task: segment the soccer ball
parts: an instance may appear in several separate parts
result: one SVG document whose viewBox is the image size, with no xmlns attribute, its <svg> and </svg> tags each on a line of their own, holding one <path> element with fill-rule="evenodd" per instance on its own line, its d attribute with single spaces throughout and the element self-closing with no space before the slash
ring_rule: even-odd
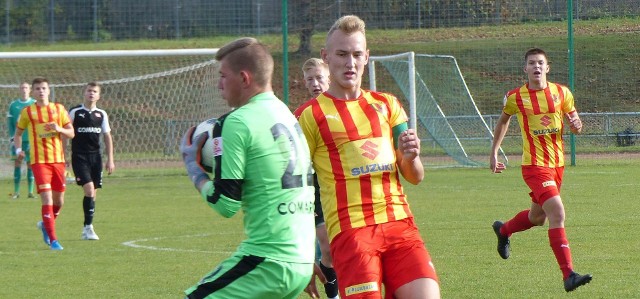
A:
<svg viewBox="0 0 640 299">
<path fill-rule="evenodd" d="M 212 132 L 216 122 L 217 118 L 212 118 L 198 124 L 192 136 L 192 142 L 195 137 L 204 132 L 208 132 L 209 137 L 201 149 L 201 161 L 199 161 L 200 164 L 207 172 L 212 173 L 214 166 L 214 150 L 219 147 L 214 146 L 214 143 L 220 142 L 212 138 L 213 134 Z"/>
</svg>

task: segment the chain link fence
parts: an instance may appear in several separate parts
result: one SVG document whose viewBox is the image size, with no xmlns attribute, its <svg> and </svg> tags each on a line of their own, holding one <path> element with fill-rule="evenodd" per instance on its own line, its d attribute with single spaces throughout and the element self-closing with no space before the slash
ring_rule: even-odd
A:
<svg viewBox="0 0 640 299">
<path fill-rule="evenodd" d="M 336 18 L 348 14 L 357 14 L 366 21 L 370 38 L 382 39 L 385 30 L 408 30 L 404 51 L 413 51 L 412 44 L 421 49 L 416 53 L 452 55 L 456 58 L 480 112 L 485 116 L 499 113 L 505 92 L 522 84 L 526 78 L 522 70 L 522 56 L 528 47 L 541 47 L 548 51 L 552 64 L 551 81 L 572 86 L 578 109 L 585 118 L 586 134 L 578 139 L 579 150 L 616 147 L 640 152 L 640 143 L 636 141 L 640 127 L 640 49 L 640 0 L 508 0 L 404 0 L 239 0 L 233 1 L 199 0 L 0 0 L 5 13 L 0 13 L 0 41 L 8 50 L 13 44 L 34 43 L 102 42 L 147 39 L 185 39 L 224 36 L 282 34 L 283 11 L 287 11 L 287 28 L 300 53 L 315 57 L 318 49 L 311 49 L 313 35 L 323 36 Z M 430 34 L 441 31 L 453 30 L 446 40 L 431 40 Z M 573 48 L 568 43 L 568 26 L 572 23 L 576 37 Z M 305 91 L 295 83 L 290 92 L 296 98 Z M 299 66 L 292 65 L 290 78 L 297 77 Z M 607 26 L 608 21 L 624 24 L 615 28 Z M 3 99 L 2 112 L 6 110 L 8 99 Z M 372 55 L 396 53 L 379 53 L 372 49 Z M 0 84 L 16 84 L 20 82 L 0 82 Z M 610 42 L 604 43 L 597 41 L 604 38 Z M 575 54 L 573 62 L 568 52 Z M 504 28 L 514 29 L 505 34 Z M 574 18 L 568 20 L 569 10 Z"/>
</svg>

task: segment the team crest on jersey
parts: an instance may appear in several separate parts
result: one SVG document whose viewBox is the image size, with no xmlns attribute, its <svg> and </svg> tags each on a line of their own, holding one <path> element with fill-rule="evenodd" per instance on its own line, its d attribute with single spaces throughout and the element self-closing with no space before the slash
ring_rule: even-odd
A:
<svg viewBox="0 0 640 299">
<path fill-rule="evenodd" d="M 554 103 L 558 103 L 559 101 L 559 96 L 557 94 L 553 94 L 552 97 Z"/>
<path fill-rule="evenodd" d="M 222 137 L 215 137 L 217 138 L 213 138 L 213 153 L 214 157 L 219 156 L 221 156 L 223 152 L 222 147 Z"/>
<path fill-rule="evenodd" d="M 100 118 L 101 118 L 101 114 L 99 112 L 95 112 L 94 115 L 95 117 Z"/>
<path fill-rule="evenodd" d="M 388 114 L 387 111 L 387 106 L 383 104 L 379 103 L 374 103 L 370 104 L 374 109 L 380 113 L 385 115 Z"/>
</svg>

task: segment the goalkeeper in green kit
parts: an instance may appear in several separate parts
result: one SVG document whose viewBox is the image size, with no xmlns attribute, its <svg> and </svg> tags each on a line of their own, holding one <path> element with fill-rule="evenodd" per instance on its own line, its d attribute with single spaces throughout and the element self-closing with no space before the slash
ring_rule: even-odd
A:
<svg viewBox="0 0 640 299">
<path fill-rule="evenodd" d="M 315 235 L 314 216 L 314 195 L 312 170 L 308 147 L 298 123 L 286 105 L 274 95 L 271 85 L 274 64 L 273 59 L 266 47 L 254 38 L 241 38 L 226 45 L 217 52 L 216 59 L 220 62 L 218 87 L 223 97 L 234 110 L 219 118 L 213 130 L 214 146 L 213 181 L 205 172 L 200 164 L 200 151 L 208 136 L 208 132 L 192 137 L 195 127 L 189 129 L 182 139 L 180 149 L 189 177 L 207 204 L 224 217 L 231 217 L 242 209 L 246 237 L 232 256 L 223 261 L 199 282 L 185 291 L 187 298 L 297 298 L 307 285 L 313 272 Z"/>
<path fill-rule="evenodd" d="M 11 195 L 13 199 L 17 199 L 20 197 L 21 167 L 23 160 L 16 153 L 16 149 L 13 143 L 13 139 L 17 126 L 18 119 L 23 108 L 35 104 L 36 100 L 30 96 L 31 86 L 27 81 L 20 84 L 21 97 L 14 100 L 10 103 L 7 113 L 7 126 L 10 139 L 11 149 L 11 156 L 14 161 L 14 191 Z M 21 148 L 25 153 L 24 161 L 26 162 L 27 168 L 28 198 L 35 198 L 34 191 L 35 181 L 32 169 L 30 163 L 30 148 L 28 136 L 28 132 L 24 130 L 22 141 Z"/>
</svg>

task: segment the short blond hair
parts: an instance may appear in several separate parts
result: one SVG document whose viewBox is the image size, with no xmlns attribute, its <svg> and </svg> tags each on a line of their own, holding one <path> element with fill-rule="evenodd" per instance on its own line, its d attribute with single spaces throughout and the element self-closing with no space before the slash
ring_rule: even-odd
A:
<svg viewBox="0 0 640 299">
<path fill-rule="evenodd" d="M 306 73 L 308 71 L 314 68 L 323 68 L 328 70 L 328 66 L 322 59 L 316 58 L 311 58 L 307 60 L 306 60 L 303 65 L 302 67 L 302 71 Z"/>
<path fill-rule="evenodd" d="M 256 84 L 260 86 L 266 86 L 271 84 L 272 76 L 274 69 L 274 63 L 273 58 L 264 44 L 260 43 L 257 39 L 250 37 L 244 37 L 235 40 L 225 45 L 217 51 L 215 58 L 219 61 L 226 59 L 231 70 L 238 72 L 244 70 L 248 71 L 253 74 Z"/>
<path fill-rule="evenodd" d="M 353 15 L 347 15 L 338 19 L 332 26 L 327 34 L 327 38 L 335 31 L 339 30 L 346 34 L 350 34 L 356 32 L 360 32 L 366 36 L 365 31 L 365 23 L 360 17 Z"/>
</svg>

